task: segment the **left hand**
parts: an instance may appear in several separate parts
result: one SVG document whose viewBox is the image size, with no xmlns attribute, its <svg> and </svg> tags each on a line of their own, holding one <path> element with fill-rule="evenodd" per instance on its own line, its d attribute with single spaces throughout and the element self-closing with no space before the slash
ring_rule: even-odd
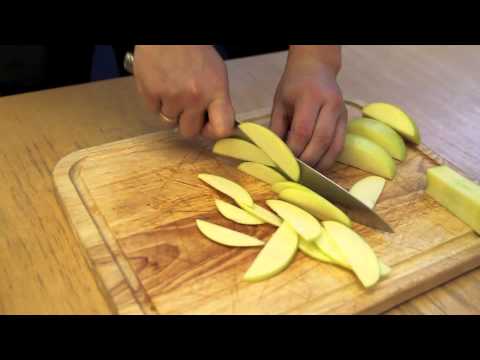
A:
<svg viewBox="0 0 480 360">
<path fill-rule="evenodd" d="M 291 46 L 285 71 L 277 88 L 273 106 L 271 127 L 274 132 L 285 140 L 296 156 L 310 165 L 320 170 L 325 170 L 332 166 L 343 148 L 345 136 L 347 117 L 347 112 L 340 89 L 336 80 L 336 76 L 340 68 L 340 48 L 336 46 Z"/>
</svg>

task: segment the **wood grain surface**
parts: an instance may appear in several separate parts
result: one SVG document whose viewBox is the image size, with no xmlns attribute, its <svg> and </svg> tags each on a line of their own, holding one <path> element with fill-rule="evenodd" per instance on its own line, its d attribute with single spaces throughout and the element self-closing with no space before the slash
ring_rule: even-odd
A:
<svg viewBox="0 0 480 360">
<path fill-rule="evenodd" d="M 74 236 L 56 199 L 51 175 L 55 164 L 62 158 L 73 151 L 157 131 L 156 119 L 146 111 L 131 78 L 118 79 L 27 94 L 0 98 L 0 313 L 85 314 L 111 313 L 111 309 L 98 287 L 95 278 L 82 254 L 82 248 Z M 480 62 L 480 46 L 343 46 L 344 62 L 339 81 L 345 96 L 372 101 L 380 100 L 394 102 L 407 109 L 417 122 L 422 132 L 424 142 L 438 154 L 457 165 L 471 178 L 480 179 L 480 170 L 477 165 L 480 160 L 480 123 L 476 120 L 479 114 L 480 74 L 477 70 Z M 234 60 L 227 63 L 235 109 L 239 113 L 271 105 L 274 92 L 286 59 L 285 52 L 263 56 Z M 476 270 L 393 309 L 390 314 L 448 313 L 461 314 L 480 313 L 480 270 Z"/>
</svg>

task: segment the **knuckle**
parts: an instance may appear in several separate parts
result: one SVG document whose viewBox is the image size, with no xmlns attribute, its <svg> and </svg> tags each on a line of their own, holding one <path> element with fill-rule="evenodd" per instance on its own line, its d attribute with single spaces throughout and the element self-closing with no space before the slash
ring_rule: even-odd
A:
<svg viewBox="0 0 480 360">
<path fill-rule="evenodd" d="M 343 100 L 342 95 L 335 91 L 328 91 L 325 95 L 326 102 L 329 104 L 333 107 L 337 109 L 337 108 L 341 108 L 343 105 Z"/>
<path fill-rule="evenodd" d="M 292 136 L 295 140 L 304 142 L 308 141 L 311 137 L 312 136 L 310 128 L 306 125 L 303 124 L 292 127 Z"/>
</svg>

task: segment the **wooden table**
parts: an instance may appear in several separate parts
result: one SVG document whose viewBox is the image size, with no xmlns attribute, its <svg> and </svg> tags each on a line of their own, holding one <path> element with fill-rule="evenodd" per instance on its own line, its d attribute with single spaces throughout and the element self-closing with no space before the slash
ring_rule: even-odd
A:
<svg viewBox="0 0 480 360">
<path fill-rule="evenodd" d="M 56 199 L 51 174 L 58 160 L 75 150 L 155 131 L 155 118 L 144 109 L 141 99 L 136 95 L 132 77 L 9 97 L 0 98 L 0 314 L 95 314 L 110 313 L 107 306 L 82 255 L 82 250 L 70 229 Z M 382 100 L 402 105 L 416 119 L 422 132 L 424 142 L 443 157 L 455 163 L 472 178 L 480 180 L 480 169 L 477 165 L 480 160 L 480 71 L 480 46 L 344 46 L 344 63 L 340 81 L 345 97 L 374 101 Z M 232 93 L 237 113 L 271 105 L 272 97 L 286 59 L 285 52 L 230 61 L 228 65 Z M 480 313 L 480 268 L 391 310 L 388 314 L 463 314 Z"/>
</svg>

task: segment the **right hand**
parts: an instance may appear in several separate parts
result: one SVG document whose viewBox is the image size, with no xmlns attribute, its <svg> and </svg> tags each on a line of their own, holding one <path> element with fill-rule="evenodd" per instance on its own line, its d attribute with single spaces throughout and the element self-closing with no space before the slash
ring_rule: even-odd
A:
<svg viewBox="0 0 480 360">
<path fill-rule="evenodd" d="M 216 139 L 230 136 L 234 126 L 234 111 L 229 93 L 226 67 L 223 61 L 213 46 L 205 45 L 176 45 L 172 46 L 162 45 L 136 45 L 134 55 L 134 72 L 138 91 L 143 95 L 150 110 L 157 113 L 161 113 L 171 119 L 178 119 L 179 131 L 185 138 L 192 138 L 201 135 L 211 139 Z"/>
</svg>

